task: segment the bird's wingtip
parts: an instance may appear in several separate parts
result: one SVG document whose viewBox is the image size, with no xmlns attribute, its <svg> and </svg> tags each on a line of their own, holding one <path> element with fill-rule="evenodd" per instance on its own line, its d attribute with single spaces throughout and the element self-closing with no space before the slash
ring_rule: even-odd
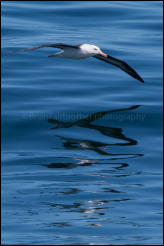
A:
<svg viewBox="0 0 164 246">
<path fill-rule="evenodd" d="M 140 77 L 137 73 L 136 75 L 137 75 L 135 78 L 142 83 L 144 83 L 144 81 L 141 76 Z"/>
<path fill-rule="evenodd" d="M 143 83 L 144 83 L 144 81 L 141 77 L 140 79 L 140 82 Z"/>
</svg>

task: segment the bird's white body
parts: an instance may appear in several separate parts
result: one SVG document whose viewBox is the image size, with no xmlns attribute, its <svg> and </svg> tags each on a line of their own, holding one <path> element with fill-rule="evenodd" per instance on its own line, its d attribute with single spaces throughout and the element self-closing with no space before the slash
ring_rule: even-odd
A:
<svg viewBox="0 0 164 246">
<path fill-rule="evenodd" d="M 79 49 L 70 48 L 66 48 L 62 51 L 54 54 L 55 55 L 51 55 L 51 57 L 70 58 L 71 59 L 83 59 L 91 57 L 96 54 L 98 54 L 102 51 L 97 46 L 88 44 L 82 44 Z M 102 53 L 104 54 L 103 51 Z"/>
<path fill-rule="evenodd" d="M 89 58 L 91 55 L 84 52 L 80 49 L 76 50 L 72 48 L 68 48 L 70 49 L 66 49 L 51 56 L 52 57 L 66 58 L 73 59 L 82 59 Z"/>
</svg>

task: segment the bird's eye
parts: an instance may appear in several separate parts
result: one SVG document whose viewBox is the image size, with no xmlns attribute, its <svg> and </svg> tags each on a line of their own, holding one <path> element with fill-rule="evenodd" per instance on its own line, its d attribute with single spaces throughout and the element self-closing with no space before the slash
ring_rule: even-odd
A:
<svg viewBox="0 0 164 246">
<path fill-rule="evenodd" d="M 94 48 L 94 50 L 97 50 L 97 48 Z"/>
</svg>

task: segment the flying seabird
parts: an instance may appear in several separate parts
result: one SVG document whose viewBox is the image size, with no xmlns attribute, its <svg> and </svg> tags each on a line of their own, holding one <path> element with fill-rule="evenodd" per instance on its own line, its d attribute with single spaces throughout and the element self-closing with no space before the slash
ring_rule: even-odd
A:
<svg viewBox="0 0 164 246">
<path fill-rule="evenodd" d="M 95 58 L 100 60 L 118 67 L 127 73 L 134 78 L 138 80 L 143 83 L 144 83 L 144 81 L 135 70 L 131 67 L 125 62 L 108 55 L 101 51 L 99 47 L 94 45 L 88 44 L 73 45 L 69 45 L 61 43 L 58 43 L 54 44 L 49 44 L 41 45 L 36 47 L 18 50 L 23 52 L 25 51 L 29 51 L 37 49 L 46 47 L 50 47 L 62 49 L 62 51 L 61 51 L 49 56 L 50 57 L 57 57 L 75 59 L 83 59 L 91 57 Z"/>
</svg>

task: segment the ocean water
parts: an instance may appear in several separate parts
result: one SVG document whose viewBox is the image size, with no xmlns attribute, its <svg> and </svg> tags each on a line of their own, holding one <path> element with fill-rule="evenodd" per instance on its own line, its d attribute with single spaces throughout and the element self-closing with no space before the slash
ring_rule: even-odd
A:
<svg viewBox="0 0 164 246">
<path fill-rule="evenodd" d="M 9 245 L 77 245 L 149 245 L 162 245 L 162 99 L 162 6 L 162 1 L 42 1 L 2 1 L 1 11 L 2 17 L 2 133 L 2 244 Z M 93 58 L 82 60 L 72 60 L 47 57 L 58 49 L 46 48 L 28 52 L 16 53 L 18 49 L 27 48 L 39 45 L 59 42 L 71 44 L 89 43 L 97 45 L 105 52 L 112 56 L 125 61 L 135 69 L 143 78 L 146 83 L 141 83 L 117 68 Z"/>
</svg>

